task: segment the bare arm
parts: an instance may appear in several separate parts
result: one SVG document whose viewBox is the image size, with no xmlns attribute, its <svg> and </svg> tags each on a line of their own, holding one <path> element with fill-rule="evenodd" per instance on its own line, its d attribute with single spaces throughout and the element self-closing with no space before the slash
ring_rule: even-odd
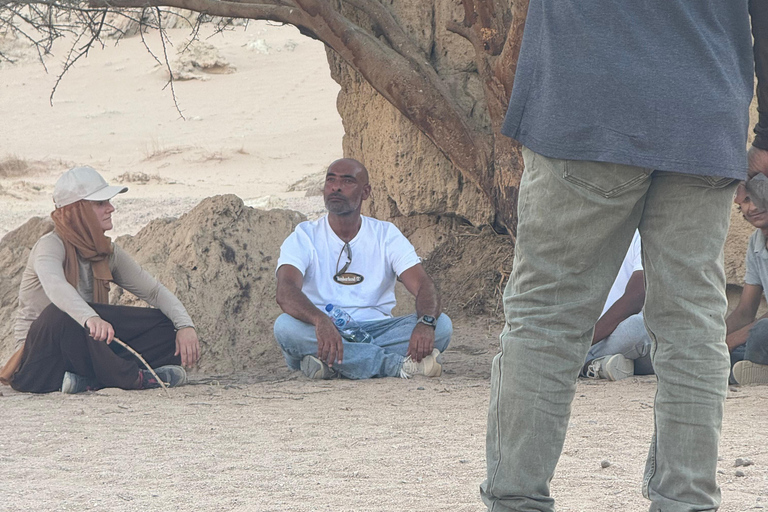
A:
<svg viewBox="0 0 768 512">
<path fill-rule="evenodd" d="M 330 366 L 336 363 L 341 363 L 343 359 L 343 346 L 341 336 L 330 318 L 314 305 L 302 291 L 303 275 L 297 268 L 291 265 L 284 264 L 277 270 L 277 287 L 276 300 L 283 312 L 303 322 L 314 325 L 318 342 L 318 357 Z"/>
<path fill-rule="evenodd" d="M 727 332 L 726 341 L 729 351 L 733 351 L 737 347 L 746 343 L 751 328 L 754 324 L 756 315 L 760 302 L 762 294 L 762 287 L 757 285 L 752 285 L 746 284 L 739 299 L 739 303 L 732 313 L 726 319 Z M 765 315 L 760 319 L 768 317 L 768 315 Z"/>
<path fill-rule="evenodd" d="M 642 270 L 636 270 L 631 276 L 625 288 L 625 292 L 605 313 L 598 321 L 595 326 L 592 344 L 595 344 L 609 336 L 616 329 L 619 324 L 631 316 L 639 313 L 642 309 L 645 299 L 644 274 Z"/>
<path fill-rule="evenodd" d="M 433 281 L 429 277 L 421 264 L 417 264 L 402 272 L 400 279 L 407 289 L 416 298 L 416 313 L 418 317 L 428 315 L 437 318 L 441 312 L 441 306 L 440 299 Z M 425 356 L 430 355 L 434 347 L 435 331 L 432 327 L 418 322 L 412 333 L 407 354 L 417 361 L 421 361 Z"/>
</svg>

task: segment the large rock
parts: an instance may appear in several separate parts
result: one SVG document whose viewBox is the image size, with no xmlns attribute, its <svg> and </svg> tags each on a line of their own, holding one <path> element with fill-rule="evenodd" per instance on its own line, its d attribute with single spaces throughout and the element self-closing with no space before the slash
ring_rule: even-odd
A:
<svg viewBox="0 0 768 512">
<path fill-rule="evenodd" d="M 195 323 L 200 337 L 203 351 L 199 366 L 205 372 L 226 372 L 250 368 L 267 363 L 271 364 L 283 360 L 272 335 L 273 322 L 281 312 L 275 301 L 276 284 L 274 274 L 281 243 L 305 217 L 297 212 L 286 210 L 263 211 L 244 206 L 241 199 L 232 194 L 205 199 L 191 211 L 178 219 L 153 221 L 135 236 L 120 237 L 117 242 L 135 257 L 140 264 L 180 298 Z M 123 293 L 119 303 L 132 303 L 135 299 Z"/>
<path fill-rule="evenodd" d="M 6 234 L 0 241 L 0 365 L 15 351 L 15 341 L 13 335 L 13 328 L 18 307 L 18 293 L 22 275 L 32 247 L 39 238 L 53 229 L 53 222 L 47 217 L 34 217 L 18 228 Z"/>
</svg>

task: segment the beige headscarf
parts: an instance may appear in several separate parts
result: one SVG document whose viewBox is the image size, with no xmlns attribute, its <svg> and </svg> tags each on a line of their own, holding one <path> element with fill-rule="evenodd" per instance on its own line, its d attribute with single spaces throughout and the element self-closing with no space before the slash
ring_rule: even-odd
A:
<svg viewBox="0 0 768 512">
<path fill-rule="evenodd" d="M 113 279 L 109 266 L 109 258 L 113 251 L 111 239 L 105 235 L 91 206 L 83 200 L 55 209 L 51 215 L 55 225 L 55 231 L 64 243 L 65 251 L 64 271 L 66 279 L 73 287 L 77 288 L 79 277 L 78 255 L 85 260 L 91 262 L 94 279 L 94 302 L 99 303 L 108 303 L 110 283 Z"/>
</svg>

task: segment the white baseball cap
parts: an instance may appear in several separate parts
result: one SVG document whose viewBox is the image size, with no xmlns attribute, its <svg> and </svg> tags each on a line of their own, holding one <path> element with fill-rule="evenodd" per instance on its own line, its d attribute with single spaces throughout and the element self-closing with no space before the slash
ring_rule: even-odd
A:
<svg viewBox="0 0 768 512">
<path fill-rule="evenodd" d="M 128 187 L 110 186 L 96 170 L 89 166 L 79 166 L 71 169 L 64 173 L 57 181 L 54 187 L 53 198 L 56 208 L 60 208 L 76 202 L 80 200 L 99 201 L 109 200 L 118 194 L 126 192 Z"/>
</svg>

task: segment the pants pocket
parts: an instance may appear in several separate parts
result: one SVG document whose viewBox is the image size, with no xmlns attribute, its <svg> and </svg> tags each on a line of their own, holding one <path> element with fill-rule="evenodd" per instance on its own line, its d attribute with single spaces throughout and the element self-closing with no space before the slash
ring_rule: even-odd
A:
<svg viewBox="0 0 768 512">
<path fill-rule="evenodd" d="M 727 187 L 739 181 L 735 179 L 726 177 L 708 176 L 702 176 L 694 175 L 695 177 L 700 179 L 708 186 L 715 189 L 719 189 Z"/>
<path fill-rule="evenodd" d="M 563 160 L 563 179 L 575 185 L 607 198 L 614 197 L 646 180 L 650 177 L 652 170 L 645 168 L 620 164 L 593 161 Z"/>
</svg>

